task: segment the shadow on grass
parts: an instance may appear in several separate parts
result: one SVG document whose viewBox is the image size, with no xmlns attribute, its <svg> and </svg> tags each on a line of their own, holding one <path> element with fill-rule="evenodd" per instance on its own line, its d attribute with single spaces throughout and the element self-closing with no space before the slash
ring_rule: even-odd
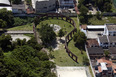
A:
<svg viewBox="0 0 116 77">
<path fill-rule="evenodd" d="M 50 46 L 49 44 L 48 46 L 53 48 L 54 49 L 57 47 L 58 43 L 56 39 L 55 39 L 51 42 Z"/>
<path fill-rule="evenodd" d="M 76 42 L 75 47 L 76 47 L 80 50 L 86 51 L 85 50 L 85 45 L 83 44 L 77 44 Z"/>
</svg>

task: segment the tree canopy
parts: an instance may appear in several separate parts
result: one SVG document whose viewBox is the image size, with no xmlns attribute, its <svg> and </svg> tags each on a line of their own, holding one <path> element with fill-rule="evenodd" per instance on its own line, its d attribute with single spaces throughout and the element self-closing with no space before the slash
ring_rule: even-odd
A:
<svg viewBox="0 0 116 77">
<path fill-rule="evenodd" d="M 5 27 L 9 27 L 13 25 L 14 21 L 12 12 L 11 11 L 7 11 L 7 9 L 5 8 L 1 9 L 0 10 L 0 26 L 1 28 Z"/>
<path fill-rule="evenodd" d="M 80 2 L 79 5 L 79 10 L 80 8 L 79 12 L 80 10 L 80 15 L 79 16 L 80 22 L 84 24 L 84 23 L 88 23 L 88 17 L 87 12 L 88 14 L 88 9 L 85 5 L 87 2 L 83 0 L 78 1 Z"/>
<path fill-rule="evenodd" d="M 11 0 L 13 4 L 21 4 L 22 0 Z"/>
<path fill-rule="evenodd" d="M 4 52 L 6 52 L 12 49 L 11 39 L 12 41 L 12 39 L 10 35 L 1 34 L 3 35 L 0 36 L 0 46 Z"/>
<path fill-rule="evenodd" d="M 87 38 L 84 33 L 79 30 L 79 32 L 78 30 L 76 34 L 75 32 L 73 39 L 76 45 L 81 46 L 85 44 L 83 43 L 85 43 Z"/>
<path fill-rule="evenodd" d="M 5 28 L 7 26 L 7 22 L 2 20 L 1 18 L 0 20 L 0 26 L 1 28 Z"/>
<path fill-rule="evenodd" d="M 56 36 L 55 32 L 54 32 L 52 27 L 51 27 L 47 24 L 45 25 L 41 25 L 41 27 L 39 31 L 41 36 L 41 39 L 44 45 L 50 44 L 55 38 L 56 40 Z"/>
<path fill-rule="evenodd" d="M 65 34 L 63 30 L 61 29 L 60 28 L 58 35 L 60 38 L 64 36 Z"/>
<path fill-rule="evenodd" d="M 0 48 L 0 77 L 55 77 L 57 76 L 53 73 L 51 73 L 51 68 L 54 68 L 55 67 L 54 63 L 49 61 L 49 59 L 48 55 L 44 52 L 40 51 L 42 46 L 40 45 L 32 38 L 31 40 L 30 38 L 30 40 L 26 42 L 25 38 L 24 40 L 16 39 L 18 40 L 10 44 L 13 44 L 14 48 L 14 49 L 4 54 L 4 51 L 3 53 L 2 48 Z M 8 37 L 8 40 L 10 36 L 6 36 L 2 35 L 1 37 L 0 35 L 0 39 L 4 36 L 6 39 L 5 39 L 4 38 L 3 43 L 4 41 L 5 40 L 7 41 L 7 42 L 6 43 L 10 42 L 8 41 L 7 40 Z"/>
<path fill-rule="evenodd" d="M 98 7 L 100 11 L 105 12 L 111 12 L 112 10 L 112 0 L 83 0 L 85 1 L 81 0 L 84 2 L 82 3 L 86 3 L 84 5 L 88 4 L 89 2 L 93 4 L 93 6 Z M 101 6 L 102 6 L 102 7 L 101 8 Z"/>
<path fill-rule="evenodd" d="M 110 12 L 112 7 L 112 1 L 110 0 L 93 0 L 98 8 L 101 10 L 99 11 L 105 12 L 103 11 L 107 12 Z M 101 8 L 101 6 L 102 6 L 102 7 Z"/>
<path fill-rule="evenodd" d="M 81 5 L 80 9 L 81 15 L 86 15 L 88 12 L 88 8 L 83 5 Z"/>
<path fill-rule="evenodd" d="M 89 64 L 89 60 L 85 55 L 83 58 L 83 65 L 84 65 L 88 66 Z"/>
</svg>

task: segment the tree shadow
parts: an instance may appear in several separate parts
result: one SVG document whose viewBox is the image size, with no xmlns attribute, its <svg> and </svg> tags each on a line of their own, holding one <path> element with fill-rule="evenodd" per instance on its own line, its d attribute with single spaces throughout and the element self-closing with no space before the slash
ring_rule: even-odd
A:
<svg viewBox="0 0 116 77">
<path fill-rule="evenodd" d="M 52 49 L 55 49 L 58 45 L 57 39 L 55 39 L 51 42 L 52 43 L 47 46 L 54 48 Z"/>
<path fill-rule="evenodd" d="M 77 44 L 76 42 L 75 47 L 76 47 L 80 50 L 84 50 L 85 52 L 85 45 L 83 44 Z"/>
<path fill-rule="evenodd" d="M 60 43 L 64 44 L 66 42 L 64 41 L 66 40 L 62 39 L 57 40 L 61 42 Z"/>
<path fill-rule="evenodd" d="M 8 31 L 6 30 L 1 30 L 0 32 L 0 36 Z"/>
</svg>

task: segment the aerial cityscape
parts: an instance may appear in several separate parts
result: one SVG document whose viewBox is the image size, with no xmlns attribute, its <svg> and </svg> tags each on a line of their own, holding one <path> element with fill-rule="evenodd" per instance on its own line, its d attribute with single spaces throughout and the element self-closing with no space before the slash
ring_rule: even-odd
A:
<svg viewBox="0 0 116 77">
<path fill-rule="evenodd" d="M 116 0 L 0 0 L 0 77 L 116 77 Z"/>
</svg>

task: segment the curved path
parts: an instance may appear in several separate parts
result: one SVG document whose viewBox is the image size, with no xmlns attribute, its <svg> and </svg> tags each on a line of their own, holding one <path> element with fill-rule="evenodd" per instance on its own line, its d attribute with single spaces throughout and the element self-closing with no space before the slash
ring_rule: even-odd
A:
<svg viewBox="0 0 116 77">
<path fill-rule="evenodd" d="M 77 32 L 76 24 L 75 24 L 74 20 L 73 20 L 69 17 L 56 13 L 49 13 L 45 14 L 42 14 L 38 16 L 38 19 L 41 20 L 48 19 L 48 17 L 49 17 L 53 18 L 51 19 L 56 18 L 60 20 L 63 20 L 73 25 L 74 29 L 68 34 L 66 35 L 65 40 L 65 48 L 67 53 L 74 61 L 78 63 L 78 59 L 77 61 L 78 57 L 76 55 L 71 52 L 71 50 L 69 50 L 68 45 L 68 44 L 73 37 L 74 33 Z M 35 23 L 33 26 L 33 29 L 36 39 L 39 39 L 37 37 Z"/>
</svg>

